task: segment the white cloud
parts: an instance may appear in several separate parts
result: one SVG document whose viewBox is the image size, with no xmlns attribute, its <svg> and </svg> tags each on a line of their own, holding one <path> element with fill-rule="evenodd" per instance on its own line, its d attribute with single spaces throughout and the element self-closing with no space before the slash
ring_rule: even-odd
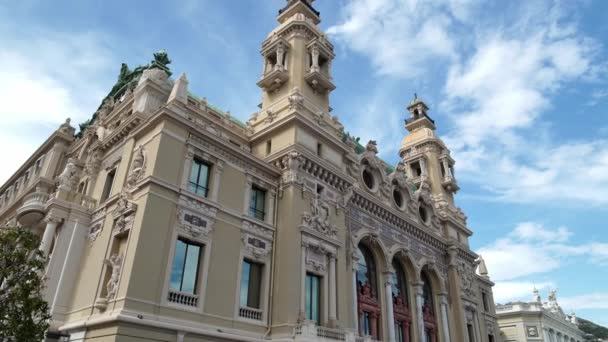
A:
<svg viewBox="0 0 608 342">
<path fill-rule="evenodd" d="M 378 74 L 396 79 L 408 79 L 423 83 L 431 77 L 445 80 L 444 86 L 430 95 L 444 98 L 436 110 L 447 115 L 452 121 L 439 124 L 450 129 L 444 139 L 452 151 L 460 179 L 477 185 L 485 191 L 479 198 L 512 202 L 531 202 L 540 201 L 554 205 L 580 203 L 608 205 L 608 173 L 602 172 L 608 165 L 608 141 L 599 138 L 575 141 L 554 137 L 548 128 L 552 122 L 546 114 L 555 109 L 552 100 L 565 88 L 577 82 L 602 79 L 598 75 L 606 71 L 606 62 L 600 59 L 601 44 L 578 31 L 576 12 L 579 5 L 541 0 L 531 2 L 497 5 L 470 1 L 350 0 L 342 12 L 343 21 L 327 30 L 335 39 L 350 49 L 367 57 Z M 356 131 L 360 124 L 355 122 L 354 133 L 385 130 L 396 136 L 396 128 L 387 126 L 383 120 L 377 120 L 361 131 Z M 598 90 L 592 96 L 593 101 L 602 100 L 605 94 Z M 391 81 L 381 80 L 377 86 L 381 87 Z M 373 92 L 368 98 L 372 103 L 377 96 Z M 387 142 L 394 145 L 400 138 Z"/>
<path fill-rule="evenodd" d="M 553 271 L 560 268 L 567 259 L 572 263 L 574 257 L 578 257 L 598 265 L 603 266 L 608 263 L 608 243 L 598 242 L 592 242 L 577 244 L 570 242 L 571 233 L 566 227 L 560 227 L 556 229 L 550 229 L 539 223 L 533 222 L 524 222 L 519 224 L 507 236 L 500 238 L 494 242 L 479 249 L 478 253 L 483 256 L 487 264 L 492 279 L 499 281 L 510 281 L 524 277 Z"/>
<path fill-rule="evenodd" d="M 560 306 L 567 310 L 599 309 L 608 309 L 608 292 L 600 292 L 594 293 L 566 297 L 562 297 L 558 299 Z"/>
<path fill-rule="evenodd" d="M 608 89 L 598 89 L 593 91 L 591 95 L 591 100 L 587 101 L 587 105 L 592 106 L 594 106 L 602 102 L 607 99 L 608 99 Z"/>
<path fill-rule="evenodd" d="M 455 42 L 450 33 L 457 19 L 467 18 L 472 1 L 460 0 L 419 1 L 415 0 L 402 1 L 394 0 L 353 0 L 348 3 L 343 11 L 344 21 L 327 29 L 329 34 L 355 51 L 364 54 L 369 58 L 379 74 L 411 78 L 422 75 L 426 69 L 428 61 L 432 58 L 436 58 L 448 60 L 455 58 Z"/>
<path fill-rule="evenodd" d="M 53 130 L 68 117 L 72 117 L 74 125 L 89 118 L 96 109 L 100 100 L 105 94 L 104 84 L 108 85 L 116 74 L 114 69 L 119 66 L 111 61 L 111 53 L 102 36 L 92 33 L 69 34 L 46 29 L 29 28 L 25 30 L 21 27 L 12 26 L 5 21 L 4 26 L 0 26 L 0 39 L 3 45 L 0 51 L 0 80 L 0 101 L 3 105 L 0 129 L 0 146 L 11 146 L 10 150 L 3 153 L 4 166 L 0 171 L 0 184 L 7 180 L 47 136 Z M 14 34 L 16 30 L 21 32 L 18 40 Z"/>
<path fill-rule="evenodd" d="M 493 288 L 494 301 L 497 303 L 504 304 L 513 301 L 532 301 L 532 294 L 534 288 L 539 290 L 555 288 L 554 282 L 547 282 L 537 283 L 525 281 L 504 281 L 500 282 L 496 282 Z"/>
</svg>

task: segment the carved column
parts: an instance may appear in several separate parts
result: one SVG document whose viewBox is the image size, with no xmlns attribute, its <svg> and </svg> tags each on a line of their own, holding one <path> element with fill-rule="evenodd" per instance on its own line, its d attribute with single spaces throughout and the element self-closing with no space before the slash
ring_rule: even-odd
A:
<svg viewBox="0 0 608 342">
<path fill-rule="evenodd" d="M 384 289 L 386 301 L 386 310 L 388 333 L 388 340 L 391 342 L 395 342 L 395 326 L 393 302 L 391 281 L 391 277 L 392 273 L 390 272 L 384 272 Z"/>
<path fill-rule="evenodd" d="M 451 331 L 453 339 L 457 341 L 463 340 L 467 342 L 468 330 L 466 325 L 466 321 L 464 307 L 464 303 L 462 299 L 462 293 L 461 276 L 458 271 L 458 247 L 453 245 L 448 247 L 449 262 L 448 267 L 448 290 L 452 303 L 451 308 L 451 314 L 452 322 Z"/>
<path fill-rule="evenodd" d="M 548 329 L 543 329 L 542 331 L 543 337 L 543 341 L 546 342 L 550 342 L 549 333 Z"/>
<path fill-rule="evenodd" d="M 276 54 L 277 61 L 275 66 L 275 70 L 279 70 L 280 71 L 284 70 L 284 65 L 283 61 L 285 52 L 285 48 L 284 48 L 283 44 L 279 43 L 277 47 Z"/>
<path fill-rule="evenodd" d="M 449 342 L 451 341 L 449 328 L 448 313 L 448 303 L 447 294 L 443 293 L 438 296 L 440 303 L 441 316 L 443 335 L 444 333 L 445 342 Z"/>
<path fill-rule="evenodd" d="M 359 324 L 358 305 L 357 284 L 356 277 L 357 265 L 359 260 L 353 253 L 352 262 L 352 302 L 353 300 L 352 306 L 354 323 L 353 326 L 356 332 L 359 333 Z"/>
<path fill-rule="evenodd" d="M 184 166 L 182 180 L 182 188 L 187 190 L 188 188 L 189 190 L 189 182 L 192 165 L 194 157 L 194 151 L 190 148 L 188 148 L 185 161 L 184 162 Z"/>
<path fill-rule="evenodd" d="M 305 300 L 306 296 L 305 289 L 306 291 L 306 247 L 303 242 L 301 249 L 301 279 L 300 312 L 300 321 L 304 321 L 306 318 L 306 304 Z"/>
<path fill-rule="evenodd" d="M 268 199 L 268 207 L 265 222 L 271 225 L 275 224 L 274 223 L 273 221 L 274 219 L 274 213 L 276 197 L 276 191 L 273 189 L 268 191 L 269 196 Z"/>
<path fill-rule="evenodd" d="M 311 70 L 312 72 L 320 70 L 319 69 L 319 49 L 315 44 L 312 48 L 311 54 L 312 56 L 312 65 Z"/>
<path fill-rule="evenodd" d="M 217 202 L 219 193 L 220 185 L 221 174 L 224 166 L 224 162 L 218 160 L 216 164 L 215 165 L 215 170 L 214 174 L 212 191 L 211 196 L 211 200 Z"/>
<path fill-rule="evenodd" d="M 423 283 L 415 283 L 412 285 L 416 298 L 416 318 L 419 337 L 419 342 L 430 342 L 426 340 L 426 336 L 424 326 L 424 319 L 422 309 L 423 304 L 424 300 L 423 295 Z"/>
<path fill-rule="evenodd" d="M 45 222 L 47 223 L 44 232 L 39 248 L 42 252 L 45 257 L 48 257 L 56 232 L 58 226 L 61 220 L 57 217 L 50 215 L 46 215 Z"/>
<path fill-rule="evenodd" d="M 244 199 L 244 213 L 245 215 L 249 215 L 249 210 L 251 195 L 252 186 L 253 184 L 253 180 L 251 175 L 247 175 L 246 178 L 245 196 Z"/>
<path fill-rule="evenodd" d="M 331 327 L 335 327 L 337 322 L 336 297 L 336 256 L 332 254 L 329 254 L 329 313 L 328 317 L 329 321 Z"/>
</svg>

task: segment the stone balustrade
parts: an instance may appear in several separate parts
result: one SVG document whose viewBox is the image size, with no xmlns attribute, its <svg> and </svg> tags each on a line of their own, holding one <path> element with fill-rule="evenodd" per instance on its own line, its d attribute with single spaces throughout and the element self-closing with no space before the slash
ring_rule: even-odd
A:
<svg viewBox="0 0 608 342">
<path fill-rule="evenodd" d="M 178 291 L 174 290 L 169 290 L 168 299 L 169 302 L 191 307 L 197 307 L 198 305 L 198 296 L 194 294 L 191 294 Z"/>
<path fill-rule="evenodd" d="M 340 329 L 334 329 L 316 325 L 315 322 L 309 321 L 295 327 L 295 331 L 296 341 L 334 341 L 357 342 L 374 342 L 376 341 L 369 336 L 360 336 L 351 331 Z"/>
<path fill-rule="evenodd" d="M 259 309 L 252 308 L 246 307 L 240 307 L 239 312 L 239 316 L 243 318 L 259 321 L 261 321 L 263 316 L 263 311 Z"/>
</svg>

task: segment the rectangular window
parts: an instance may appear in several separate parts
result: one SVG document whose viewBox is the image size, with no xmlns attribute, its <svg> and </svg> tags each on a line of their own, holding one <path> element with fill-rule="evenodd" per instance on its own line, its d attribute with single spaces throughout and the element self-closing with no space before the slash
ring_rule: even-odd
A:
<svg viewBox="0 0 608 342">
<path fill-rule="evenodd" d="M 266 143 L 266 155 L 270 155 L 272 148 L 272 144 L 271 140 L 268 140 Z"/>
<path fill-rule="evenodd" d="M 263 221 L 265 218 L 265 203 L 266 191 L 255 186 L 253 186 L 251 190 L 250 206 L 249 210 L 250 216 L 255 217 L 255 218 Z"/>
<path fill-rule="evenodd" d="M 116 169 L 110 170 L 107 174 L 102 194 L 101 198 L 101 202 L 105 201 L 106 200 L 110 197 L 115 177 L 116 171 Z"/>
<path fill-rule="evenodd" d="M 189 182 L 189 190 L 194 193 L 203 197 L 207 197 L 208 191 L 209 177 L 209 173 L 210 165 L 201 161 L 195 158 L 192 163 L 192 167 Z"/>
<path fill-rule="evenodd" d="M 260 305 L 262 274 L 263 265 L 245 260 L 243 262 L 240 289 L 240 306 L 255 309 L 260 309 Z"/>
<path fill-rule="evenodd" d="M 322 155 L 322 147 L 323 147 L 321 143 L 318 143 L 317 146 L 317 154 L 320 158 Z"/>
<path fill-rule="evenodd" d="M 175 247 L 175 253 L 171 272 L 170 285 L 171 289 L 185 293 L 192 294 L 197 294 L 197 288 L 199 267 L 203 246 L 181 239 L 177 239 Z"/>
<path fill-rule="evenodd" d="M 320 289 L 321 277 L 311 274 L 307 273 L 306 277 L 305 286 L 305 291 L 306 319 L 317 322 L 317 324 L 320 324 Z"/>
</svg>

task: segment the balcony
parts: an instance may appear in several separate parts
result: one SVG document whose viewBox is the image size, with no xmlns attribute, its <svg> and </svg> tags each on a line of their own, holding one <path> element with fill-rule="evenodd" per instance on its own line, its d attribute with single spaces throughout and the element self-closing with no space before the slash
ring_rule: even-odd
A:
<svg viewBox="0 0 608 342">
<path fill-rule="evenodd" d="M 250 320 L 261 321 L 263 317 L 263 311 L 258 309 L 246 307 L 240 307 L 239 312 L 239 317 L 245 318 Z"/>
<path fill-rule="evenodd" d="M 442 182 L 442 186 L 446 189 L 446 191 L 455 193 L 456 192 L 460 189 L 456 182 L 455 178 L 454 178 L 450 176 L 445 176 Z"/>
<path fill-rule="evenodd" d="M 267 72 L 263 75 L 261 80 L 256 84 L 261 88 L 267 92 L 272 92 L 280 88 L 282 85 L 286 83 L 289 78 L 289 73 L 285 68 L 280 65 L 276 65 L 276 66 L 272 68 L 272 71 Z"/>
<path fill-rule="evenodd" d="M 27 195 L 23 199 L 23 204 L 17 211 L 17 219 L 22 226 L 26 227 L 30 227 L 34 225 L 44 218 L 46 212 L 45 209 L 45 205 L 49 199 L 49 193 L 40 192 L 36 191 Z"/>
<path fill-rule="evenodd" d="M 314 68 L 313 66 L 305 78 L 306 82 L 312 87 L 315 92 L 322 94 L 333 91 L 336 88 L 331 79 L 323 72 L 322 72 L 320 68 Z"/>
<path fill-rule="evenodd" d="M 185 306 L 196 308 L 198 305 L 198 296 L 194 294 L 186 293 L 174 290 L 169 290 L 168 299 L 169 302 Z"/>
</svg>

